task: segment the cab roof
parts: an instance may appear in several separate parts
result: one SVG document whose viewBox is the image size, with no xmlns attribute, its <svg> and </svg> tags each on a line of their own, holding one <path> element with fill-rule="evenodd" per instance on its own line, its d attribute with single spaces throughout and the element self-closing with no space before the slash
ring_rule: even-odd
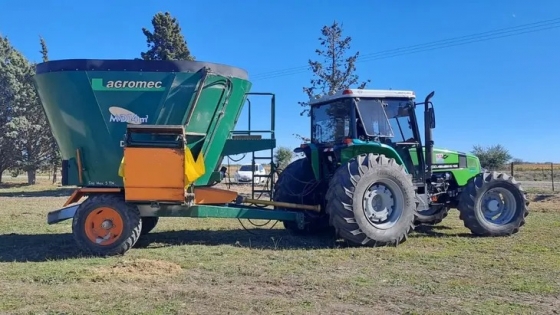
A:
<svg viewBox="0 0 560 315">
<path fill-rule="evenodd" d="M 335 94 L 321 97 L 322 98 L 310 100 L 309 104 L 311 105 L 324 102 L 341 98 L 361 97 L 380 98 L 404 98 L 415 99 L 415 94 L 413 91 L 399 90 L 385 90 L 363 89 L 347 89 L 336 92 Z"/>
</svg>

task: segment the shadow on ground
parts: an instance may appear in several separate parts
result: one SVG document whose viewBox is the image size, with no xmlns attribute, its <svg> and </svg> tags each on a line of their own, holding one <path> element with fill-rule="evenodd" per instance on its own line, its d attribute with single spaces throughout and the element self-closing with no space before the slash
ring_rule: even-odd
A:
<svg viewBox="0 0 560 315">
<path fill-rule="evenodd" d="M 0 197 L 16 197 L 21 198 L 32 197 L 36 198 L 49 197 L 63 197 L 70 196 L 75 189 L 73 188 L 60 188 L 56 189 L 52 189 L 32 191 L 18 191 L 4 192 L 0 192 Z M 20 186 L 12 186 L 9 188 L 19 188 Z M 28 184 L 25 184 L 20 187 L 24 187 Z"/>
<path fill-rule="evenodd" d="M 242 229 L 213 231 L 207 230 L 193 230 L 154 232 L 141 237 L 135 246 L 135 250 L 183 245 L 194 245 L 217 246 L 222 245 L 255 249 L 281 250 L 318 249 L 349 247 L 347 243 L 336 240 L 330 231 L 314 236 L 306 236 L 294 235 L 283 229 L 258 229 Z M 88 256 L 81 253 L 77 247 L 70 232 L 65 234 L 12 234 L 0 235 L 0 262 L 23 262 L 28 261 L 39 262 L 51 260 L 61 260 Z M 442 233 L 435 230 L 447 230 L 451 228 L 443 226 L 428 226 L 424 225 L 416 228 L 415 233 L 410 234 L 410 238 L 419 237 L 465 237 L 470 238 L 474 236 L 466 233 Z"/>
<path fill-rule="evenodd" d="M 447 233 L 437 232 L 440 231 L 447 230 L 451 230 L 451 228 L 446 226 L 440 225 L 420 225 L 415 228 L 414 233 L 410 235 L 411 238 L 428 237 L 456 237 L 473 238 L 477 236 L 469 233 Z"/>
<path fill-rule="evenodd" d="M 281 249 L 285 250 L 329 248 L 336 246 L 335 240 L 330 234 L 318 236 L 295 236 L 283 229 L 251 229 L 245 230 L 240 229 L 236 230 L 223 230 L 219 231 L 197 230 L 154 232 L 141 237 L 134 248 L 140 250 L 147 248 L 154 248 L 181 245 L 201 245 L 212 246 L 225 245 L 256 249 Z M 28 261 L 39 262 L 51 260 L 61 260 L 88 256 L 79 251 L 70 233 L 60 234 L 17 234 L 0 235 L 0 262 L 23 262 Z"/>
</svg>

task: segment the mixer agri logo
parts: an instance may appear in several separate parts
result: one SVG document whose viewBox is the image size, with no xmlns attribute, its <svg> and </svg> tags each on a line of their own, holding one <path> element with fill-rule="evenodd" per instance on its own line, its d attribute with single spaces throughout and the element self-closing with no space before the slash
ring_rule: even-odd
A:
<svg viewBox="0 0 560 315">
<path fill-rule="evenodd" d="M 114 106 L 113 106 L 108 109 L 111 114 L 109 121 L 112 122 L 121 122 L 133 124 L 138 124 L 147 123 L 148 119 L 148 115 L 141 117 L 134 113 L 126 109 Z"/>
<path fill-rule="evenodd" d="M 110 80 L 104 83 L 103 79 L 99 78 L 93 78 L 91 82 L 92 89 L 96 91 L 142 91 L 146 92 L 155 91 L 164 91 L 163 82 L 161 81 L 138 81 L 116 80 Z"/>
</svg>

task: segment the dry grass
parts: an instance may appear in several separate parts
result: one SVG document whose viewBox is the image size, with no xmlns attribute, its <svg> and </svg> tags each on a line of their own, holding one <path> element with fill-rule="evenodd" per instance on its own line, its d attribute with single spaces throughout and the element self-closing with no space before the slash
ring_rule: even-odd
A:
<svg viewBox="0 0 560 315">
<path fill-rule="evenodd" d="M 514 164 L 514 170 L 521 171 L 537 171 L 546 170 L 550 171 L 551 167 L 552 168 L 556 171 L 560 172 L 560 164 L 556 164 L 544 163 L 527 163 L 521 164 Z"/>
<path fill-rule="evenodd" d="M 153 233 L 144 237 L 135 248 L 122 257 L 102 258 L 82 257 L 74 245 L 70 232 L 70 221 L 50 226 L 46 225 L 46 213 L 62 204 L 69 191 L 46 185 L 27 186 L 12 184 L 0 188 L 0 202 L 4 216 L 0 223 L 0 314 L 11 314 L 304 314 L 553 314 L 560 309 L 560 272 L 558 256 L 560 249 L 560 195 L 531 191 L 532 211 L 522 232 L 512 237 L 488 239 L 471 237 L 458 219 L 456 210 L 439 226 L 420 228 L 407 242 L 396 248 L 348 248 L 328 237 L 296 237 L 289 235 L 278 223 L 273 229 L 244 231 L 237 220 L 163 218 Z"/>
<path fill-rule="evenodd" d="M 526 181 L 546 181 L 550 183 L 554 176 L 554 181 L 560 181 L 560 164 L 540 163 L 526 163 L 522 164 L 513 164 L 513 174 L 517 180 Z M 509 164 L 501 168 L 500 171 L 512 174 L 511 165 Z"/>
</svg>

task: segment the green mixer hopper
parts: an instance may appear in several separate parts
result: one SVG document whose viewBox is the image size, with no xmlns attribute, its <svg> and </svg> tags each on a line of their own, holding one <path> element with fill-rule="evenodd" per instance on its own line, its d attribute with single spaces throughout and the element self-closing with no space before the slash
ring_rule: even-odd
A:
<svg viewBox="0 0 560 315">
<path fill-rule="evenodd" d="M 121 144 L 128 124 L 161 125 L 183 125 L 187 134 L 187 142 L 195 156 L 200 152 L 204 153 L 206 173 L 195 182 L 197 186 L 214 184 L 221 179 L 218 172 L 223 156 L 275 148 L 275 139 L 232 139 L 232 133 L 251 87 L 247 72 L 241 69 L 225 65 L 204 62 L 184 61 L 106 60 L 81 59 L 49 61 L 38 65 L 35 78 L 36 87 L 63 158 L 63 185 L 72 185 L 92 187 L 120 187 L 124 184 L 117 172 L 123 155 Z M 82 170 L 80 177 L 79 166 Z"/>
</svg>

